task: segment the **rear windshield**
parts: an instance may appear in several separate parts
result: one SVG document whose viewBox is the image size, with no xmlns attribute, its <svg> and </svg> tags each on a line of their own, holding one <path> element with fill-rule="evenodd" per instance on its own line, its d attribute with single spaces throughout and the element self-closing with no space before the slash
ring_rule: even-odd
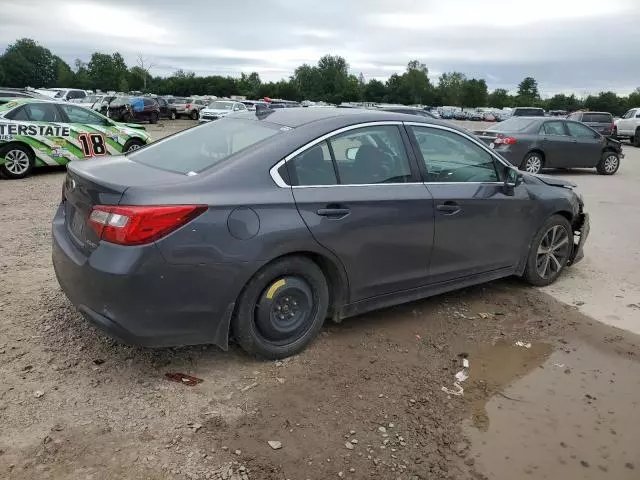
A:
<svg viewBox="0 0 640 480">
<path fill-rule="evenodd" d="M 544 110 L 540 108 L 516 108 L 513 113 L 513 116 L 544 116 Z"/>
<path fill-rule="evenodd" d="M 533 123 L 537 121 L 532 119 L 515 117 L 511 117 L 511 118 L 491 126 L 486 130 L 490 131 L 511 132 L 520 132 L 524 131 L 530 127 Z"/>
<path fill-rule="evenodd" d="M 612 123 L 613 121 L 612 115 L 608 113 L 584 113 L 582 117 L 582 122 L 605 123 Z"/>
<path fill-rule="evenodd" d="M 182 174 L 191 174 L 198 173 L 249 147 L 267 139 L 282 131 L 280 126 L 264 122 L 234 119 L 223 119 L 205 124 L 166 138 L 137 151 L 127 154 L 131 160 L 154 167 Z"/>
</svg>

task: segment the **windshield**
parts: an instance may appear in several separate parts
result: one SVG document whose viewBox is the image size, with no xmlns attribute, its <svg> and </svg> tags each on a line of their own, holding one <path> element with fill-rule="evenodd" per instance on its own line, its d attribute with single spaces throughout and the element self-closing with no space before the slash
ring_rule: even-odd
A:
<svg viewBox="0 0 640 480">
<path fill-rule="evenodd" d="M 211 109 L 224 110 L 232 110 L 233 106 L 233 102 L 217 101 L 213 101 L 215 102 L 210 103 L 207 108 Z"/>
<path fill-rule="evenodd" d="M 488 131 L 515 132 L 520 132 L 524 131 L 537 120 L 525 118 L 512 117 L 504 121 L 497 124 L 493 125 L 486 130 Z"/>
<path fill-rule="evenodd" d="M 65 93 L 66 92 L 61 90 L 59 91 L 55 94 L 54 98 L 62 98 L 64 95 Z"/>
<path fill-rule="evenodd" d="M 93 96 L 88 96 L 80 100 L 81 103 L 92 103 L 96 102 L 99 98 L 98 96 L 92 95 Z"/>
<path fill-rule="evenodd" d="M 224 118 L 220 120 L 186 130 L 183 132 L 159 141 L 143 149 L 127 154 L 130 159 L 150 166 L 182 174 L 198 173 L 249 147 L 265 140 L 281 131 L 279 126 L 264 122 Z"/>
<path fill-rule="evenodd" d="M 113 107 L 125 105 L 130 103 L 131 99 L 131 97 L 117 97 L 110 103 L 110 107 Z"/>
<path fill-rule="evenodd" d="M 544 110 L 540 108 L 516 108 L 514 112 L 513 113 L 514 116 L 544 116 Z"/>
</svg>

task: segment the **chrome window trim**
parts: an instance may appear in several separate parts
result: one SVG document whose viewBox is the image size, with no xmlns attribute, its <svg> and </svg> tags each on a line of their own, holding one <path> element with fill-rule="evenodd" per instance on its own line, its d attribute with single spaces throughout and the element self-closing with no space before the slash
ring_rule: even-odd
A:
<svg viewBox="0 0 640 480">
<path fill-rule="evenodd" d="M 451 132 L 459 135 L 467 139 L 478 146 L 505 167 L 514 167 L 506 163 L 492 150 L 485 145 L 464 132 L 446 126 L 420 122 L 384 121 L 378 122 L 369 122 L 346 126 L 328 133 L 300 147 L 275 164 L 269 171 L 270 175 L 278 187 L 295 189 L 314 188 L 354 187 L 389 186 L 424 185 L 503 185 L 505 182 L 417 182 L 395 183 L 359 184 L 340 184 L 292 186 L 286 183 L 282 177 L 278 173 L 279 168 L 294 157 L 320 143 L 334 136 L 348 131 L 371 126 L 382 126 L 389 125 L 402 126 L 400 125 L 434 128 Z"/>
<path fill-rule="evenodd" d="M 318 185 L 302 186 L 294 186 L 288 185 L 278 173 L 278 169 L 288 161 L 307 150 L 320 143 L 336 135 L 352 130 L 374 126 L 387 126 L 391 125 L 400 126 L 404 125 L 402 121 L 376 121 L 372 122 L 368 122 L 351 125 L 334 130 L 315 139 L 292 152 L 273 166 L 269 172 L 272 178 L 278 187 L 285 188 L 303 188 L 308 187 L 315 188 L 320 187 L 351 186 L 352 184 Z M 389 183 L 387 184 L 371 184 L 374 185 L 397 185 Z M 355 184 L 354 186 L 361 186 L 365 184 Z M 417 184 L 423 182 L 411 182 Z M 407 183 L 401 183 L 401 185 L 407 185 Z"/>
</svg>

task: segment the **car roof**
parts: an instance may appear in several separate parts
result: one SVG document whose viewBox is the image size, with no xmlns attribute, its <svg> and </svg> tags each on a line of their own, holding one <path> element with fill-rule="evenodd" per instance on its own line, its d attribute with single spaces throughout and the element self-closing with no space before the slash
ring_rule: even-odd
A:
<svg viewBox="0 0 640 480">
<path fill-rule="evenodd" d="M 41 98 L 27 97 L 3 97 L 0 93 L 0 100 L 5 100 L 10 101 L 21 104 L 34 103 L 49 103 L 62 104 L 69 105 L 69 102 L 58 100 Z"/>
<path fill-rule="evenodd" d="M 416 115 L 392 112 L 375 109 L 345 108 L 303 108 L 292 108 L 276 109 L 259 112 L 246 112 L 234 114 L 234 118 L 248 119 L 253 120 L 258 119 L 267 122 L 294 128 L 304 125 L 332 118 L 340 118 L 351 124 L 368 122 L 385 121 L 416 122 L 443 125 L 463 132 L 467 131 L 451 123 Z"/>
</svg>

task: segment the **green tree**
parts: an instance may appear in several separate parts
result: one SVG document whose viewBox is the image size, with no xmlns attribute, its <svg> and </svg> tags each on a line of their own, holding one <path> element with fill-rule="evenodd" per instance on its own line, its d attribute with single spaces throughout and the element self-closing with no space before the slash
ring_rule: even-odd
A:
<svg viewBox="0 0 640 480">
<path fill-rule="evenodd" d="M 466 107 L 474 107 L 472 108 L 488 106 L 488 90 L 487 85 L 484 79 L 468 79 L 470 80 L 465 80 L 462 86 L 462 104 Z"/>
<path fill-rule="evenodd" d="M 258 93 L 260 89 L 262 83 L 258 73 L 257 72 L 253 72 L 249 74 L 241 73 L 241 78 L 237 81 L 238 91 L 239 94 L 244 95 L 250 98 L 257 98 Z"/>
<path fill-rule="evenodd" d="M 584 101 L 584 107 L 589 110 L 594 111 L 602 111 L 609 112 L 615 115 L 622 115 L 626 109 L 627 105 L 627 102 L 625 102 L 613 92 L 609 91 L 610 92 L 600 92 L 597 96 L 589 95 Z"/>
<path fill-rule="evenodd" d="M 56 67 L 56 80 L 55 84 L 59 87 L 76 87 L 76 80 L 74 72 L 71 69 L 69 65 L 60 58 L 54 55 L 54 59 Z"/>
<path fill-rule="evenodd" d="M 0 59 L 0 66 L 4 72 L 5 82 L 7 86 L 14 87 L 22 87 L 26 86 L 39 87 L 52 87 L 56 84 L 57 74 L 57 64 L 54 56 L 49 49 L 42 47 L 33 40 L 26 38 L 22 38 L 9 45 Z"/>
<path fill-rule="evenodd" d="M 627 100 L 627 109 L 633 108 L 640 107 L 640 87 L 637 87 L 629 96 Z"/>
<path fill-rule="evenodd" d="M 407 70 L 402 76 L 400 80 L 401 98 L 408 99 L 408 103 L 417 104 L 427 104 L 431 102 L 432 98 L 432 86 L 429 79 L 427 66 L 417 60 L 411 60 L 407 66 Z"/>
<path fill-rule="evenodd" d="M 318 62 L 317 68 L 320 82 L 320 89 L 324 100 L 330 103 L 342 103 L 345 91 L 348 85 L 348 65 L 345 59 L 339 56 L 325 55 Z"/>
<path fill-rule="evenodd" d="M 495 89 L 492 93 L 488 95 L 488 106 L 495 108 L 502 109 L 508 107 L 513 106 L 514 103 L 512 98 L 506 89 L 501 88 Z"/>
<path fill-rule="evenodd" d="M 545 106 L 549 110 L 563 110 L 568 112 L 572 112 L 578 110 L 583 107 L 582 102 L 576 98 L 574 94 L 569 95 L 561 94 L 557 94 L 552 97 L 548 99 L 544 102 Z"/>
<path fill-rule="evenodd" d="M 95 52 L 92 55 L 87 67 L 89 80 L 92 88 L 103 90 L 120 90 L 121 84 L 126 83 L 129 72 L 122 56 L 117 52 L 111 55 Z"/>
<path fill-rule="evenodd" d="M 448 73 L 443 73 L 439 78 L 438 88 L 441 102 L 445 105 L 450 106 L 463 106 L 462 102 L 463 86 L 466 79 L 465 75 L 459 72 L 450 72 Z"/>
<path fill-rule="evenodd" d="M 376 79 L 372 79 L 365 85 L 363 94 L 364 101 L 380 103 L 383 102 L 388 93 L 387 88 L 384 83 Z"/>
<path fill-rule="evenodd" d="M 518 106 L 534 106 L 540 104 L 540 94 L 539 94 L 537 81 L 532 77 L 526 77 L 518 86 Z"/>
</svg>

